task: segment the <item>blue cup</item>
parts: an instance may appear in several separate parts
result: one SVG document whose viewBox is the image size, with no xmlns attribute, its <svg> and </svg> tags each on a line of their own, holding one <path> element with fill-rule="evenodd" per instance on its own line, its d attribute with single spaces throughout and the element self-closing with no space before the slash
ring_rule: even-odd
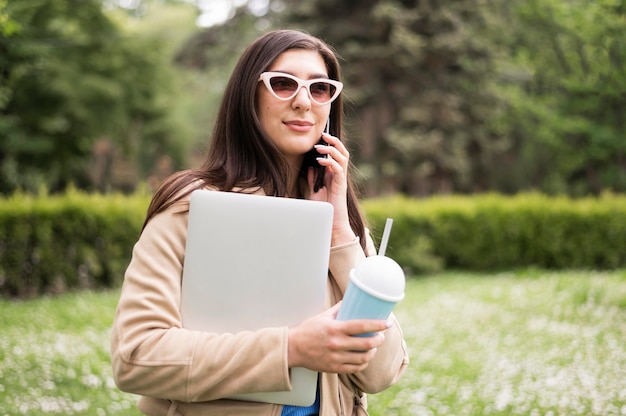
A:
<svg viewBox="0 0 626 416">
<path fill-rule="evenodd" d="M 374 319 L 387 320 L 396 304 L 404 298 L 405 277 L 401 267 L 391 258 L 383 256 L 371 256 L 366 259 L 350 272 L 350 280 L 336 319 L 341 320 L 364 319 Z M 357 336 L 372 336 L 374 333 L 364 333 Z"/>
</svg>

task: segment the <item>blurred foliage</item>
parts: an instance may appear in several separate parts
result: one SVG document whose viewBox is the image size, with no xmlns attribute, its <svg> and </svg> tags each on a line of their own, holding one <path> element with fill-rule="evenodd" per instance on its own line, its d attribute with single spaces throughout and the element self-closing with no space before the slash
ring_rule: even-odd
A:
<svg viewBox="0 0 626 416">
<path fill-rule="evenodd" d="M 352 134 L 355 159 L 367 178 L 365 185 L 368 195 L 391 191 L 401 191 L 412 195 L 489 190 L 515 192 L 526 189 L 538 189 L 549 193 L 596 194 L 603 190 L 626 191 L 626 153 L 624 115 L 626 111 L 626 14 L 624 1 L 548 0 L 497 2 L 484 0 L 433 2 L 413 0 L 373 0 L 358 2 L 335 0 L 298 1 L 284 0 L 287 5 L 281 21 L 323 37 L 337 48 L 346 60 L 347 95 L 353 100 Z"/>
<path fill-rule="evenodd" d="M 437 193 L 478 191 L 486 187 L 485 179 L 492 157 L 507 148 L 508 142 L 499 132 L 489 126 L 489 120 L 498 110 L 499 100 L 487 87 L 493 78 L 493 53 L 489 44 L 475 34 L 475 28 L 483 25 L 485 10 L 474 1 L 461 0 L 444 2 L 404 1 L 366 1 L 360 2 L 320 0 L 306 3 L 295 1 L 288 2 L 285 19 L 296 27 L 304 27 L 335 46 L 345 60 L 346 94 L 352 101 L 351 139 L 357 164 L 366 177 L 364 184 L 368 195 L 398 191 L 414 195 Z M 326 16 L 317 20 L 312 16 Z"/>
<path fill-rule="evenodd" d="M 566 197 L 550 197 L 536 193 L 523 193 L 511 198 L 497 194 L 441 196 L 419 199 L 398 196 L 365 200 L 363 206 L 374 240 L 380 241 L 386 218 L 395 219 L 386 254 L 396 260 L 412 275 L 435 272 L 445 269 L 461 269 L 485 271 L 532 267 L 558 269 L 613 269 L 626 267 L 626 196 L 605 193 L 600 196 L 574 199 Z M 0 287 L 0 296 L 29 296 L 75 288 L 111 287 L 119 285 L 130 258 L 132 247 L 138 237 L 151 194 L 143 191 L 130 195 L 113 194 L 103 195 L 70 190 L 63 195 L 31 194 L 17 193 L 7 198 L 0 198 Z"/>
<path fill-rule="evenodd" d="M 626 3 L 622 0 L 512 0 L 504 3 L 491 0 L 450 0 L 443 2 L 411 0 L 309 0 L 232 1 L 229 20 L 207 28 L 197 27 L 193 21 L 216 11 L 200 10 L 214 4 L 193 0 L 0 0 L 0 193 L 8 193 L 16 189 L 35 190 L 43 185 L 53 192 L 73 183 L 80 188 L 104 191 L 134 189 L 142 180 L 154 185 L 174 169 L 195 165 L 205 148 L 220 97 L 234 63 L 250 40 L 272 27 L 304 29 L 333 45 L 343 60 L 347 117 L 347 137 L 353 160 L 363 176 L 361 183 L 365 196 L 400 192 L 411 195 L 492 191 L 511 193 L 532 189 L 554 194 L 583 195 L 626 191 L 626 69 Z"/>
<path fill-rule="evenodd" d="M 577 0 L 518 0 L 507 2 L 491 2 L 490 6 L 496 15 L 515 18 L 500 19 L 495 26 L 502 36 L 492 38 L 505 49 L 507 54 L 500 64 L 509 81 L 499 86 L 507 102 L 506 123 L 515 144 L 506 156 L 499 184 L 509 182 L 505 185 L 508 190 L 518 190 L 520 182 L 549 193 L 567 192 L 573 195 L 597 194 L 608 188 L 622 192 L 626 191 L 626 11 L 626 2 L 610 0 L 593 1 Z"/>
<path fill-rule="evenodd" d="M 179 141 L 173 139 L 178 129 L 171 115 L 170 102 L 176 76 L 162 51 L 163 45 L 158 37 L 144 31 L 141 36 L 133 36 L 109 15 L 103 13 L 101 0 L 23 0 L 4 4 L 0 15 L 8 15 L 12 26 L 4 22 L 0 35 L 0 57 L 2 90 L 0 104 L 0 192 L 8 192 L 15 189 L 36 190 L 43 184 L 53 191 L 63 189 L 71 182 L 82 188 L 109 189 L 111 180 L 111 163 L 117 151 L 125 156 L 125 162 L 117 166 L 118 188 L 133 189 L 139 178 L 150 172 L 157 157 L 166 153 L 180 166 L 184 155 Z"/>
<path fill-rule="evenodd" d="M 487 271 L 532 267 L 544 269 L 612 269 L 626 266 L 626 196 L 603 192 L 600 196 L 575 199 L 563 196 L 550 197 L 539 193 L 521 193 L 513 197 L 494 194 L 437 196 L 419 200 L 399 196 L 371 199 L 364 202 L 364 208 L 375 235 L 380 235 L 387 217 L 394 218 L 392 237 L 386 253 L 414 272 L 431 272 L 439 268 Z"/>
<path fill-rule="evenodd" d="M 62 195 L 16 193 L 0 202 L 0 293 L 4 295 L 25 297 L 53 292 L 59 293 L 72 288 L 93 288 L 119 286 L 130 258 L 132 247 L 138 237 L 149 199 L 148 194 L 138 192 L 130 196 L 118 194 L 88 194 L 70 189 Z"/>
</svg>

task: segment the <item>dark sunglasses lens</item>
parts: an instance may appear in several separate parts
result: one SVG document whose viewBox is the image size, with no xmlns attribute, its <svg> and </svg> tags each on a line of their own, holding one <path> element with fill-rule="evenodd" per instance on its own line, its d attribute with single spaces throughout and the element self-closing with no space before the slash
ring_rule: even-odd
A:
<svg viewBox="0 0 626 416">
<path fill-rule="evenodd" d="M 296 92 L 298 85 L 296 81 L 287 77 L 277 76 L 270 78 L 271 87 L 275 94 L 281 97 L 286 98 L 292 96 Z"/>
<path fill-rule="evenodd" d="M 311 96 L 318 102 L 323 103 L 329 101 L 335 93 L 336 89 L 332 84 L 325 82 L 318 82 L 311 84 L 310 88 Z"/>
</svg>

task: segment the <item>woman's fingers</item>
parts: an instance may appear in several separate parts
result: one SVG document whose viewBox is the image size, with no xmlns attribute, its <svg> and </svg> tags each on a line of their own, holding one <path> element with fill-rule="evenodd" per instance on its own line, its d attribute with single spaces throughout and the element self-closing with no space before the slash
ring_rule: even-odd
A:
<svg viewBox="0 0 626 416">
<path fill-rule="evenodd" d="M 329 145 L 316 145 L 317 151 L 321 154 L 327 155 L 328 161 L 336 161 L 344 170 L 347 168 L 350 155 L 347 149 L 343 143 L 336 137 L 324 133 L 324 140 Z"/>
<path fill-rule="evenodd" d="M 359 371 L 365 368 L 371 359 L 375 356 L 377 348 L 384 344 L 384 336 L 383 331 L 389 328 L 385 321 L 371 320 L 338 321 L 335 319 L 339 304 L 332 308 L 307 320 L 289 331 L 289 358 L 290 366 L 303 366 L 315 371 L 336 372 L 341 373 Z M 372 336 L 357 336 L 364 333 L 370 333 Z"/>
</svg>

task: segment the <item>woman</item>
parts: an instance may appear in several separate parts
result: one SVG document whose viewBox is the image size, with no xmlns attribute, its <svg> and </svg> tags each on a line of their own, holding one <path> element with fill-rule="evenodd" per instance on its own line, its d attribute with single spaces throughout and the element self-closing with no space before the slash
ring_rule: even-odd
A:
<svg viewBox="0 0 626 416">
<path fill-rule="evenodd" d="M 318 39 L 298 31 L 282 30 L 267 33 L 256 40 L 244 51 L 226 88 L 206 159 L 200 169 L 180 172 L 167 179 L 156 193 L 149 207 L 143 230 L 126 273 L 112 333 L 112 359 L 115 380 L 120 389 L 142 395 L 137 407 L 147 415 L 337 415 L 366 414 L 365 393 L 376 393 L 395 383 L 409 362 L 400 328 L 392 315 L 388 322 L 376 320 L 339 321 L 334 319 L 347 284 L 349 271 L 368 255 L 375 254 L 372 239 L 368 236 L 349 177 L 349 153 L 341 140 L 342 102 L 339 63 L 331 49 Z M 226 336 L 187 330 L 182 327 L 179 302 L 190 192 L 199 188 L 326 201 L 334 206 L 326 311 L 290 328 L 270 328 L 255 332 Z M 258 391 L 277 391 L 290 389 L 288 372 L 276 370 L 303 366 L 320 373 L 316 402 L 308 408 L 222 399 L 233 395 Z M 315 185 L 318 168 L 308 167 L 304 157 L 318 142 L 321 136 L 328 146 L 317 146 L 319 164 L 324 170 L 321 187 Z M 231 353 L 235 351 L 247 360 L 233 364 Z M 354 337 L 365 332 L 376 332 L 372 337 Z M 322 133 L 330 121 L 330 134 Z"/>
</svg>

